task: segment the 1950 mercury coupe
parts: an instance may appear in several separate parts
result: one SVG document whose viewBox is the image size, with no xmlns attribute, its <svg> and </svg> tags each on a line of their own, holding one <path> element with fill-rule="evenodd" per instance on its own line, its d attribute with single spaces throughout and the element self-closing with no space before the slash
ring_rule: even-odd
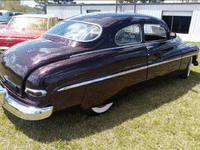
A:
<svg viewBox="0 0 200 150">
<path fill-rule="evenodd" d="M 176 73 L 180 74 L 185 78 L 189 77 L 191 64 L 198 65 L 197 58 L 199 51 L 198 46 L 184 43 L 175 33 L 170 32 L 165 22 L 157 18 L 145 15 L 126 13 L 99 13 L 79 16 L 62 21 L 44 34 L 38 39 L 18 44 L 12 47 L 1 56 L 0 67 L 0 75 L 1 93 L 0 104 L 6 109 L 18 117 L 28 120 L 40 120 L 48 117 L 55 111 L 66 109 L 78 105 L 82 109 L 92 113 L 101 114 L 108 110 L 112 105 L 114 101 L 106 101 L 112 96 L 124 88 L 132 85 L 141 82 L 155 78 Z"/>
</svg>

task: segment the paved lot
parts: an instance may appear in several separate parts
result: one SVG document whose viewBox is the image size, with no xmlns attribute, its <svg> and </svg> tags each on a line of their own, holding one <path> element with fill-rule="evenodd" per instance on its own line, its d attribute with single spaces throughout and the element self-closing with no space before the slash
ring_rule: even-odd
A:
<svg viewBox="0 0 200 150">
<path fill-rule="evenodd" d="M 186 41 L 199 42 L 200 42 L 200 36 L 195 35 L 183 34 L 177 33 L 177 36 L 182 37 L 180 38 L 184 41 Z"/>
</svg>

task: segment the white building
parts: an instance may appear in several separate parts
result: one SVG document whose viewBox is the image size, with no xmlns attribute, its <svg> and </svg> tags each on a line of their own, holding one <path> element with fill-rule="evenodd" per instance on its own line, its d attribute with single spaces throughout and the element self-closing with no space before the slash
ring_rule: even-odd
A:
<svg viewBox="0 0 200 150">
<path fill-rule="evenodd" d="M 117 12 L 127 12 L 145 14 L 154 16 L 162 19 L 166 22 L 169 27 L 173 32 L 182 33 L 187 33 L 191 35 L 199 35 L 200 37 L 200 3 L 160 3 L 156 4 L 154 3 L 152 4 L 119 4 L 117 7 Z M 47 14 L 54 14 L 61 18 L 68 18 L 73 16 L 95 12 L 115 12 L 116 8 L 115 4 L 85 4 L 63 5 L 59 5 L 55 4 L 57 5 L 47 5 Z"/>
</svg>

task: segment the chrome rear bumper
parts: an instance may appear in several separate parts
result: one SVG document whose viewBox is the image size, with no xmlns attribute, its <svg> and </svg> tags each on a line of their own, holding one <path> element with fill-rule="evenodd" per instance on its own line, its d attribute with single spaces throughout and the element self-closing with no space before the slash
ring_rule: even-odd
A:
<svg viewBox="0 0 200 150">
<path fill-rule="evenodd" d="M 16 116 L 23 119 L 28 120 L 39 120 L 47 118 L 47 117 L 51 116 L 51 115 L 53 111 L 53 106 L 46 107 L 42 108 L 30 106 L 25 105 L 18 102 L 12 97 L 8 94 L 7 90 L 0 85 L 0 105 L 1 105 L 10 112 Z"/>
</svg>

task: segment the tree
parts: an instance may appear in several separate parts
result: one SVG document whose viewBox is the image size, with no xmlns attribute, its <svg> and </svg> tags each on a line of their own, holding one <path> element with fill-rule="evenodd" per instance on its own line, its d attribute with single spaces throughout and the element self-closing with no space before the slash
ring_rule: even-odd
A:
<svg viewBox="0 0 200 150">
<path fill-rule="evenodd" d="M 33 0 L 37 3 L 39 4 L 34 7 L 37 8 L 41 8 L 43 12 L 44 11 L 46 15 L 46 5 L 48 4 L 48 0 Z"/>
<path fill-rule="evenodd" d="M 55 3 L 60 4 L 75 4 L 74 0 L 53 0 Z"/>
<path fill-rule="evenodd" d="M 135 3 L 139 2 L 144 3 L 157 3 L 164 2 L 164 0 L 118 0 L 119 3 Z"/>
<path fill-rule="evenodd" d="M 32 11 L 34 11 L 34 8 L 27 6 L 21 5 L 20 1 L 18 0 L 1 0 L 1 9 L 2 9 L 14 12 L 19 12 L 26 13 Z"/>
<path fill-rule="evenodd" d="M 25 13 L 37 11 L 41 11 L 42 10 L 38 10 L 34 8 L 30 7 L 26 5 L 21 5 L 20 0 L 0 0 L 0 9 L 2 9 L 14 12 L 20 12 Z"/>
<path fill-rule="evenodd" d="M 3 9 L 2 6 L 3 4 L 0 0 L 0 10 Z"/>
<path fill-rule="evenodd" d="M 49 4 L 53 4 L 52 2 L 54 2 L 54 4 L 64 4 L 69 3 L 73 4 L 71 3 L 74 3 L 74 0 L 33 0 L 37 3 L 39 4 L 35 6 L 37 7 L 35 8 L 41 8 L 46 14 L 46 5 Z"/>
<path fill-rule="evenodd" d="M 59 0 L 64 4 L 73 4 L 74 3 L 73 0 Z"/>
</svg>

